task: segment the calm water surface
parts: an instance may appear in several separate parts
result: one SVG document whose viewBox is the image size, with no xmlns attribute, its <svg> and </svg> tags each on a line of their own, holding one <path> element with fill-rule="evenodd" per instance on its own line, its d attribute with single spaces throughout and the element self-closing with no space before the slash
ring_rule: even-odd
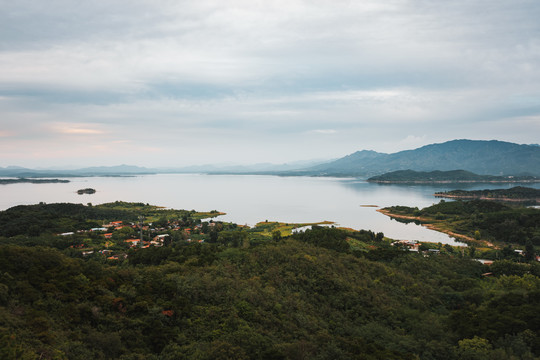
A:
<svg viewBox="0 0 540 360">
<path fill-rule="evenodd" d="M 133 202 L 141 202 L 178 209 L 194 209 L 200 211 L 218 210 L 228 213 L 220 220 L 251 225 L 264 220 L 297 223 L 303 222 L 334 221 L 339 225 L 356 229 L 366 229 L 383 233 L 391 238 L 438 242 L 454 244 L 454 240 L 446 235 L 412 224 L 402 224 L 377 212 L 375 208 L 360 205 L 376 205 L 380 207 L 399 205 L 425 207 L 441 201 L 433 196 L 433 192 L 460 189 L 508 188 L 516 185 L 487 184 L 459 185 L 444 184 L 435 186 L 427 185 L 386 185 L 372 184 L 356 179 L 299 177 L 179 174 L 162 174 L 131 177 L 104 177 L 70 178 L 71 183 L 55 184 L 22 184 L 0 185 L 0 209 L 4 210 L 15 205 L 58 202 L 89 203 L 97 204 L 119 200 Z M 76 190 L 87 187 L 95 188 L 97 192 L 92 195 L 77 195 Z M 531 187 L 540 188 L 540 184 L 535 184 Z"/>
</svg>

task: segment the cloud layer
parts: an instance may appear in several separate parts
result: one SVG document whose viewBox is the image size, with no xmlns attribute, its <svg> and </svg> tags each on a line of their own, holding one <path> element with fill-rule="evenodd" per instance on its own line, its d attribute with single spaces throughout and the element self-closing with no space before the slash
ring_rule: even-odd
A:
<svg viewBox="0 0 540 360">
<path fill-rule="evenodd" d="M 496 139 L 524 143 L 537 143 L 540 130 L 540 36 L 540 2 L 533 0 L 383 1 L 173 1 L 130 1 L 116 0 L 85 2 L 66 0 L 39 1 L 0 1 L 0 165 L 58 165 L 78 162 L 87 165 L 129 163 L 144 165 L 180 165 L 229 161 L 246 163 L 264 161 L 282 162 L 314 158 L 332 158 L 363 149 L 391 152 L 455 138 Z"/>
</svg>

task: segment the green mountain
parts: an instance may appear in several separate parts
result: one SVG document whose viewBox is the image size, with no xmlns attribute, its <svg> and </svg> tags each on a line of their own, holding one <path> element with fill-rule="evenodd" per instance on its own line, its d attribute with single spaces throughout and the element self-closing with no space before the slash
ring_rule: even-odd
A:
<svg viewBox="0 0 540 360">
<path fill-rule="evenodd" d="M 306 171 L 316 175 L 372 176 L 394 171 L 411 169 L 417 171 L 433 171 L 437 170 L 446 171 L 460 169 L 473 172 L 482 175 L 540 175 L 540 147 L 532 145 L 522 145 L 506 142 L 493 140 L 489 141 L 475 140 L 452 140 L 444 143 L 428 145 L 417 149 L 388 154 L 371 151 L 360 151 L 331 162 L 306 169 Z"/>
</svg>

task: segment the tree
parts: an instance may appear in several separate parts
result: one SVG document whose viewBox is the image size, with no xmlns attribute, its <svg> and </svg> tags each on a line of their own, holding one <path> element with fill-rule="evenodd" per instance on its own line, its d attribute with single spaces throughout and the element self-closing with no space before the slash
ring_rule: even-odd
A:
<svg viewBox="0 0 540 360">
<path fill-rule="evenodd" d="M 120 229 L 113 232 L 112 238 L 115 240 L 119 240 L 121 241 L 129 238 L 135 235 L 135 231 L 133 228 L 129 227 L 124 227 Z"/>
<path fill-rule="evenodd" d="M 524 254 L 525 258 L 527 261 L 531 261 L 535 260 L 536 256 L 535 251 L 533 244 L 531 240 L 527 240 L 525 248 L 525 252 Z"/>
<path fill-rule="evenodd" d="M 37 354 L 23 345 L 17 342 L 17 338 L 13 335 L 5 334 L 2 333 L 0 336 L 0 358 L 7 360 L 27 360 L 34 359 L 38 358 Z"/>
<path fill-rule="evenodd" d="M 207 234 L 205 233 L 209 233 L 208 232 L 209 227 L 208 222 L 202 222 L 202 226 L 201 229 L 202 233 Z"/>
<path fill-rule="evenodd" d="M 486 339 L 475 336 L 474 338 L 470 339 L 464 339 L 459 341 L 457 350 L 458 358 L 462 360 L 488 360 L 492 347 L 488 340 Z"/>
</svg>

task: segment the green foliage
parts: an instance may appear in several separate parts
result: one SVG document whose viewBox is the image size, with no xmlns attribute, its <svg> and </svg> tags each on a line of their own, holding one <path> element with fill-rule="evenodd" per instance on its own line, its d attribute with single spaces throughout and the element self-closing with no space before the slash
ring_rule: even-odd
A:
<svg viewBox="0 0 540 360">
<path fill-rule="evenodd" d="M 137 222 L 139 216 L 143 215 L 148 222 L 156 221 L 162 223 L 172 219 L 183 219 L 187 221 L 196 222 L 202 218 L 213 217 L 222 214 L 216 212 L 202 213 L 193 211 L 166 209 L 141 203 L 130 203 L 117 201 L 113 203 L 108 203 L 95 206 L 85 206 L 81 204 L 62 203 L 50 204 L 24 205 L 13 207 L 0 213 L 0 236 L 11 237 L 18 235 L 38 236 L 42 234 L 73 232 L 79 230 L 87 230 L 95 227 L 99 227 L 104 223 L 121 219 L 125 222 Z"/>
<path fill-rule="evenodd" d="M 340 252 L 348 252 L 350 247 L 346 240 L 347 236 L 347 232 L 344 230 L 334 228 L 322 227 L 314 225 L 312 229 L 297 233 L 291 236 L 291 238 L 325 248 L 334 250 Z"/>
<path fill-rule="evenodd" d="M 278 241 L 282 239 L 282 235 L 281 232 L 282 231 L 276 230 L 272 232 L 272 238 L 274 241 Z"/>
<path fill-rule="evenodd" d="M 387 244 L 383 234 L 315 226 L 310 230 L 292 235 L 253 240 L 261 233 L 232 225 L 215 224 L 206 235 L 195 235 L 206 241 L 189 243 L 179 234 L 166 246 L 129 250 L 127 260 L 108 262 L 102 257 L 72 257 L 73 249 L 52 245 L 67 238 L 48 235 L 29 237 L 21 235 L 5 239 L 0 245 L 0 359 L 280 359 L 530 359 L 540 356 L 540 265 L 533 263 L 517 263 L 509 260 L 497 261 L 489 268 L 476 261 L 457 257 L 445 246 L 446 255 L 424 257 Z M 101 211 L 119 211 L 130 204 L 106 205 Z M 66 214 L 60 210 L 53 223 Z M 165 215 L 159 222 L 163 225 L 169 220 Z M 51 212 L 53 207 L 46 211 L 42 208 L 36 214 Z M 494 277 L 482 277 L 488 270 Z M 78 234 L 68 240 L 79 241 Z M 193 220 L 188 213 L 185 222 Z M 515 255 L 512 249 L 503 250 Z"/>
<path fill-rule="evenodd" d="M 527 187 L 518 186 L 508 189 L 492 189 L 468 191 L 462 190 L 456 190 L 440 193 L 436 193 L 436 195 L 463 198 L 478 198 L 508 200 L 522 200 L 524 201 L 531 200 L 536 203 L 536 199 L 540 198 L 540 189 L 529 188 Z"/>
<path fill-rule="evenodd" d="M 489 360 L 492 347 L 488 340 L 476 336 L 471 339 L 463 339 L 458 342 L 458 349 L 457 354 L 460 359 L 467 360 Z"/>
<path fill-rule="evenodd" d="M 466 201 L 446 201 L 442 200 L 439 203 L 423 209 L 421 211 L 421 215 L 431 215 L 439 213 L 447 215 L 470 215 L 476 213 L 492 213 L 511 209 L 510 207 L 500 203 L 495 202 L 478 200 Z"/>
</svg>

